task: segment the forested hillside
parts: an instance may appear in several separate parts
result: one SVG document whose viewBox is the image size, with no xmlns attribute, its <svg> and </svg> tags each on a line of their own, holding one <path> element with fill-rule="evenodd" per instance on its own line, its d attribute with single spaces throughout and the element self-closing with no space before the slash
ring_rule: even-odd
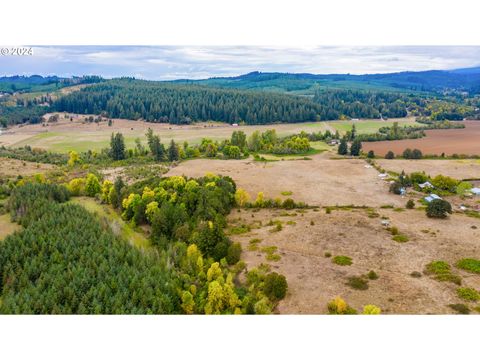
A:
<svg viewBox="0 0 480 360">
<path fill-rule="evenodd" d="M 0 77 L 0 92 L 10 93 L 21 92 L 52 92 L 61 88 L 74 85 L 95 83 L 102 81 L 102 78 L 97 76 L 88 76 L 67 78 L 63 78 L 55 76 L 50 76 L 44 77 L 37 75 L 31 76 L 22 76 Z"/>
<path fill-rule="evenodd" d="M 107 116 L 115 118 L 142 119 L 154 122 L 187 123 L 194 121 L 214 120 L 232 123 L 244 121 L 248 124 L 262 124 L 276 122 L 298 122 L 319 120 L 317 115 L 321 110 L 319 105 L 306 98 L 270 93 L 261 93 L 205 87 L 194 85 L 183 85 L 127 79 L 119 79 L 92 86 L 58 99 L 54 104 L 55 110 L 91 114 L 99 114 L 105 112 Z"/>
<path fill-rule="evenodd" d="M 436 70 L 432 71 L 404 72 L 380 74 L 366 74 L 362 75 L 342 74 L 278 73 L 263 73 L 258 71 L 238 76 L 213 78 L 202 80 L 180 80 L 177 82 L 190 83 L 196 83 L 220 87 L 243 89 L 250 89 L 307 94 L 312 94 L 319 89 L 347 89 L 362 90 L 412 92 L 433 92 L 456 91 L 466 91 L 473 95 L 480 93 L 480 68 L 476 68 L 442 71 Z"/>
<path fill-rule="evenodd" d="M 339 91 L 319 91 L 315 94 L 314 101 L 323 107 L 320 116 L 322 119 L 335 120 L 343 117 L 360 118 L 371 118 L 390 117 L 398 118 L 407 116 L 407 109 L 412 103 L 425 105 L 425 101 L 419 98 L 406 96 L 401 94 L 378 92 L 357 91 L 347 90 Z"/>
</svg>

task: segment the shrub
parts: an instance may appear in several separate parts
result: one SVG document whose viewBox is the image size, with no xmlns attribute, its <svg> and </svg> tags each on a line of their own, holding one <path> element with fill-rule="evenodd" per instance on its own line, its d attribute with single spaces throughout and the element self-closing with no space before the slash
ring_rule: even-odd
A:
<svg viewBox="0 0 480 360">
<path fill-rule="evenodd" d="M 375 280 L 379 278 L 378 274 L 375 271 L 371 270 L 367 273 L 367 277 L 371 280 Z"/>
<path fill-rule="evenodd" d="M 367 315 L 377 315 L 381 314 L 381 309 L 378 307 L 374 305 L 365 305 L 363 309 L 363 310 L 362 314 Z"/>
<path fill-rule="evenodd" d="M 422 277 L 422 274 L 421 273 L 417 271 L 414 271 L 409 275 L 414 278 L 418 278 Z"/>
<path fill-rule="evenodd" d="M 394 226 L 390 228 L 390 231 L 392 235 L 396 235 L 399 234 L 399 231 L 397 227 Z"/>
<path fill-rule="evenodd" d="M 282 230 L 283 228 L 282 224 L 281 223 L 277 223 L 274 228 L 269 231 L 272 232 L 278 232 Z"/>
<path fill-rule="evenodd" d="M 409 209 L 413 209 L 415 206 L 415 202 L 413 201 L 415 200 L 409 199 L 406 204 L 406 208 Z"/>
<path fill-rule="evenodd" d="M 469 307 L 464 304 L 463 304 L 457 303 L 459 304 L 449 304 L 448 306 L 460 314 L 469 314 L 470 312 L 470 311 Z"/>
<path fill-rule="evenodd" d="M 409 241 L 408 237 L 406 235 L 402 234 L 397 234 L 392 237 L 393 240 L 400 243 L 404 243 Z"/>
<path fill-rule="evenodd" d="M 450 203 L 449 202 L 442 199 L 434 199 L 428 204 L 426 212 L 427 216 L 431 218 L 446 218 L 447 214 L 451 214 L 452 212 L 452 208 Z"/>
<path fill-rule="evenodd" d="M 281 195 L 286 196 L 290 196 L 294 193 L 291 191 L 283 191 L 282 190 Z"/>
<path fill-rule="evenodd" d="M 85 186 L 85 194 L 90 197 L 94 197 L 98 192 L 99 194 L 101 190 L 101 186 L 97 177 L 93 174 L 88 174 L 86 179 Z"/>
<path fill-rule="evenodd" d="M 242 250 L 241 245 L 240 243 L 232 243 L 228 248 L 226 259 L 228 264 L 231 265 L 236 264 L 240 259 L 241 254 Z"/>
<path fill-rule="evenodd" d="M 470 272 L 476 273 L 480 273 L 480 260 L 471 258 L 465 258 L 463 259 L 462 259 L 456 263 L 456 267 Z"/>
<path fill-rule="evenodd" d="M 458 288 L 457 291 L 457 295 L 461 298 L 468 301 L 476 301 L 480 300 L 480 293 L 476 290 L 472 288 Z"/>
<path fill-rule="evenodd" d="M 266 259 L 268 261 L 274 261 L 276 262 L 280 260 L 281 258 L 282 257 L 278 254 L 267 254 Z"/>
<path fill-rule="evenodd" d="M 296 205 L 293 199 L 289 198 L 282 203 L 282 207 L 285 209 L 294 209 Z"/>
<path fill-rule="evenodd" d="M 433 261 L 426 265 L 426 272 L 430 274 L 435 274 L 435 275 L 447 273 L 450 273 L 451 269 L 450 265 L 444 261 Z"/>
<path fill-rule="evenodd" d="M 460 286 L 461 282 L 461 278 L 457 275 L 451 273 L 451 268 L 449 264 L 443 261 L 433 261 L 426 265 L 425 273 L 435 275 L 435 279 L 439 281 L 445 281 L 454 283 Z"/>
<path fill-rule="evenodd" d="M 390 185 L 389 190 L 391 192 L 397 195 L 399 195 L 401 194 L 401 190 L 403 187 L 401 183 L 397 181 L 396 181 Z"/>
<path fill-rule="evenodd" d="M 385 159 L 394 159 L 395 157 L 394 153 L 392 151 L 388 151 L 385 156 Z"/>
<path fill-rule="evenodd" d="M 342 315 L 346 315 L 355 314 L 357 313 L 355 309 L 351 308 L 342 298 L 338 297 L 330 301 L 327 305 L 327 307 L 329 314 Z"/>
<path fill-rule="evenodd" d="M 241 188 L 238 188 L 235 193 L 235 201 L 238 206 L 242 207 L 246 205 L 250 200 L 250 196 L 247 191 Z"/>
<path fill-rule="evenodd" d="M 369 286 L 368 285 L 368 281 L 365 279 L 361 277 L 356 276 L 353 276 L 349 277 L 347 282 L 346 285 L 347 285 L 354 289 L 359 290 L 367 290 Z"/>
<path fill-rule="evenodd" d="M 288 285 L 285 276 L 279 274 L 275 272 L 273 272 L 265 276 L 263 292 L 268 296 L 270 300 L 274 301 L 283 299 L 285 297 L 288 287 Z"/>
<path fill-rule="evenodd" d="M 338 265 L 343 266 L 348 266 L 352 264 L 352 260 L 350 257 L 346 256 L 335 256 L 332 260 L 332 262 Z"/>
<path fill-rule="evenodd" d="M 329 258 L 333 255 L 329 252 L 325 252 L 324 255 L 326 258 Z"/>
<path fill-rule="evenodd" d="M 235 235 L 243 234 L 251 231 L 251 229 L 249 225 L 245 224 L 241 224 L 241 225 L 234 227 L 230 228 L 229 231 L 230 234 Z"/>
<path fill-rule="evenodd" d="M 326 210 L 326 214 L 331 214 L 331 208 L 327 207 Z"/>
<path fill-rule="evenodd" d="M 371 151 L 368 151 L 367 156 L 367 158 L 371 158 L 369 159 L 375 158 L 375 155 L 373 150 L 369 150 Z"/>
</svg>

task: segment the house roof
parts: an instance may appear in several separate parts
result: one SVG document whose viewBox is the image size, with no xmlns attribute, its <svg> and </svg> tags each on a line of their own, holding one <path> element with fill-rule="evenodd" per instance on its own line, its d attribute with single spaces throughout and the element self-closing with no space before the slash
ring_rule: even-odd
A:
<svg viewBox="0 0 480 360">
<path fill-rule="evenodd" d="M 430 202 L 434 200 L 438 200 L 442 198 L 441 197 L 435 194 L 431 194 L 423 199 L 427 201 L 428 202 Z"/>
</svg>

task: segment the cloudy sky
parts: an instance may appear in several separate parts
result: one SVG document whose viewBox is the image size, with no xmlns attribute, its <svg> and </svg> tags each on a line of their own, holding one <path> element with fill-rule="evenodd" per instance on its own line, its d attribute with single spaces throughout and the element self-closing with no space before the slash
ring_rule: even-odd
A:
<svg viewBox="0 0 480 360">
<path fill-rule="evenodd" d="M 65 76 L 93 74 L 105 77 L 132 76 L 139 78 L 157 80 L 168 80 L 184 78 L 197 79 L 218 76 L 235 76 L 253 71 L 327 74 L 332 73 L 348 73 L 355 74 L 442 69 L 451 69 L 480 66 L 480 46 L 472 47 L 448 46 L 401 46 L 391 47 L 353 46 L 285 47 L 267 46 L 261 47 L 245 46 L 67 46 L 34 46 L 32 56 L 0 56 L 0 76 L 21 75 L 52 75 Z"/>
</svg>

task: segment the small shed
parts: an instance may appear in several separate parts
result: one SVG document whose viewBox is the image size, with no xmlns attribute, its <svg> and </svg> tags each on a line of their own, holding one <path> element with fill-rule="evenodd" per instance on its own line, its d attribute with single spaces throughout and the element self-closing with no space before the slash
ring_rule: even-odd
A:
<svg viewBox="0 0 480 360">
<path fill-rule="evenodd" d="M 427 181 L 421 184 L 418 184 L 419 187 L 423 189 L 424 188 L 431 188 L 435 187 L 429 182 Z"/>
<path fill-rule="evenodd" d="M 439 200 L 443 199 L 439 196 L 435 194 L 430 194 L 430 195 L 424 198 L 424 200 L 430 203 L 431 201 L 435 200 Z"/>
</svg>

